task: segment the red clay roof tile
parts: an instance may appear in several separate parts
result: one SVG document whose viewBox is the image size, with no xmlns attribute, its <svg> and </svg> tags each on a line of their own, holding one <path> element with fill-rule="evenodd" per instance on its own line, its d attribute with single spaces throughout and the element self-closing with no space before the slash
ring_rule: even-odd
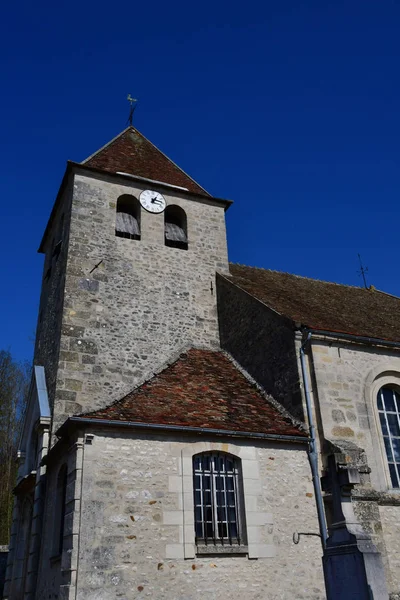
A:
<svg viewBox="0 0 400 600">
<path fill-rule="evenodd" d="M 392 341 L 400 341 L 400 299 L 375 289 L 366 289 L 316 280 L 285 273 L 235 264 L 230 264 L 231 281 L 279 313 L 312 329 L 376 338 Z"/>
<path fill-rule="evenodd" d="M 190 191 L 203 195 L 209 195 L 205 190 L 166 156 L 155 146 L 133 127 L 129 127 L 98 151 L 83 162 L 87 166 L 114 173 L 122 172 L 186 188 Z"/>
<path fill-rule="evenodd" d="M 307 435 L 297 425 L 280 413 L 231 361 L 224 352 L 192 349 L 180 356 L 177 361 L 120 400 L 103 409 L 78 416 L 101 419 L 152 424 L 161 424 L 279 435 L 302 436 Z"/>
</svg>

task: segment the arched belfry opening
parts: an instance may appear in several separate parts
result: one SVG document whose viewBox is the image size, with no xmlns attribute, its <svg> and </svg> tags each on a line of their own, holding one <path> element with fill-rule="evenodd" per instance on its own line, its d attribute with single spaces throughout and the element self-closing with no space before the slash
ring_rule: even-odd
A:
<svg viewBox="0 0 400 600">
<path fill-rule="evenodd" d="M 180 207 L 176 205 L 168 205 L 164 213 L 165 217 L 165 245 L 171 247 L 187 250 L 188 249 L 187 226 L 187 219 L 185 211 Z"/>
<path fill-rule="evenodd" d="M 140 240 L 140 205 L 138 199 L 131 195 L 125 194 L 119 197 L 117 201 L 115 233 L 116 236 L 136 240 Z"/>
</svg>

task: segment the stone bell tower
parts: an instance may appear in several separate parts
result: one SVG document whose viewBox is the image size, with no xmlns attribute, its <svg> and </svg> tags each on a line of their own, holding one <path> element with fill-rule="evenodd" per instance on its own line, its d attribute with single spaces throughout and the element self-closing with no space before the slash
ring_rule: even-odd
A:
<svg viewBox="0 0 400 600">
<path fill-rule="evenodd" d="M 129 127 L 97 152 L 81 163 L 69 163 L 39 250 L 46 255 L 34 362 L 45 367 L 50 403 L 53 413 L 53 433 L 69 415 L 102 407 L 121 397 L 147 378 L 186 346 L 219 347 L 216 301 L 215 271 L 227 272 L 228 268 L 224 212 L 231 202 L 212 197 L 133 127 Z"/>
</svg>

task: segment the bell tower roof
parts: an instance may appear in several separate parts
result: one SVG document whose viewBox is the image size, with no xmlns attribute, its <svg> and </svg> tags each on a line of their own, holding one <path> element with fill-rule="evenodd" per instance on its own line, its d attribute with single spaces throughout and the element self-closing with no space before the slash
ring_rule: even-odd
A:
<svg viewBox="0 0 400 600">
<path fill-rule="evenodd" d="M 136 129 L 131 125 L 80 164 L 113 173 L 123 173 L 157 181 L 181 187 L 198 194 L 209 195 L 205 190 Z"/>
</svg>

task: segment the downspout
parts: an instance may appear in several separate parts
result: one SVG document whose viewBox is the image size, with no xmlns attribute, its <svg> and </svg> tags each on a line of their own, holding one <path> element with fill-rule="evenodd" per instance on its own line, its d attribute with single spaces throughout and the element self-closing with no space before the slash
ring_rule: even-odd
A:
<svg viewBox="0 0 400 600">
<path fill-rule="evenodd" d="M 305 347 L 310 342 L 312 335 L 310 331 L 305 341 L 300 348 L 300 358 L 303 382 L 305 394 L 307 415 L 308 420 L 310 437 L 308 454 L 312 475 L 314 490 L 316 500 L 321 542 L 324 550 L 326 546 L 327 530 L 322 495 L 320 485 L 318 463 L 318 454 L 316 445 L 314 419 L 312 411 L 310 391 L 305 360 Z"/>
</svg>

